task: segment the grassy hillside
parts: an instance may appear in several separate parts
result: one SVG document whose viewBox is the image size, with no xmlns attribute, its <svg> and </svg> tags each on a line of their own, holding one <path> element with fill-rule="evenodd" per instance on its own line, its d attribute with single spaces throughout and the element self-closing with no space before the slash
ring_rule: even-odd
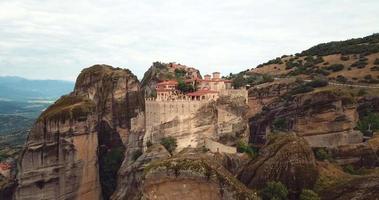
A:
<svg viewBox="0 0 379 200">
<path fill-rule="evenodd" d="M 266 74 L 281 77 L 296 77 L 311 78 L 317 76 L 324 76 L 331 80 L 338 82 L 345 83 L 375 84 L 379 84 L 379 33 L 362 38 L 354 39 L 343 41 L 320 44 L 313 47 L 298 54 L 288 56 L 286 55 L 276 58 L 245 72 L 245 74 Z"/>
</svg>

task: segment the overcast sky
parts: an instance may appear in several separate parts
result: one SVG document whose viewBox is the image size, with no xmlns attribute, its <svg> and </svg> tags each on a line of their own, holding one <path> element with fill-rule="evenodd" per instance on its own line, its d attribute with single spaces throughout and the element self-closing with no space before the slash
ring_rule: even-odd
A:
<svg viewBox="0 0 379 200">
<path fill-rule="evenodd" d="M 141 78 L 153 61 L 176 62 L 200 69 L 203 74 L 219 70 L 224 74 L 231 72 L 238 72 L 255 66 L 270 59 L 286 54 L 293 54 L 306 49 L 318 43 L 366 36 L 379 31 L 379 0 L 373 0 L 264 0 L 114 0 L 0 0 L 0 75 L 15 75 L 35 79 L 55 79 L 74 80 L 83 68 L 99 63 L 128 68 Z"/>
</svg>

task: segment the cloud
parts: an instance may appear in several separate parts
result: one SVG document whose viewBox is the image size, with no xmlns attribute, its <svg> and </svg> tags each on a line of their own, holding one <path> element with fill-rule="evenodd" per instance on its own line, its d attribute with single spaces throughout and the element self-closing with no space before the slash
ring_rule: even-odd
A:
<svg viewBox="0 0 379 200">
<path fill-rule="evenodd" d="M 83 68 L 99 63 L 104 63 L 119 67 L 125 67 L 130 69 L 141 78 L 153 61 L 169 62 L 174 61 L 199 68 L 204 73 L 219 71 L 224 73 L 237 72 L 250 68 L 277 56 L 299 52 L 321 42 L 361 37 L 378 32 L 379 16 L 378 10 L 379 2 L 374 0 L 357 1 L 349 0 L 333 1 L 319 0 L 303 1 L 297 0 L 269 1 L 247 0 L 226 1 L 212 0 L 194 0 L 190 1 L 180 0 L 71 0 L 32 0 L 28 1 L 14 0 L 1 0 L 0 5 L 0 75 L 17 75 L 30 78 L 47 79 L 62 79 L 73 80 Z"/>
</svg>

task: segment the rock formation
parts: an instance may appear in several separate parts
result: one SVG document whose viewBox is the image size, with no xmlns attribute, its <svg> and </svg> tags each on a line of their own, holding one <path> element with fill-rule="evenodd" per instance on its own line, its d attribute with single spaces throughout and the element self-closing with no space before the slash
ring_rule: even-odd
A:
<svg viewBox="0 0 379 200">
<path fill-rule="evenodd" d="M 256 115 L 250 119 L 251 142 L 259 144 L 263 144 L 268 133 L 274 131 L 275 126 L 282 126 L 276 127 L 285 131 L 293 131 L 306 139 L 312 147 L 335 147 L 347 144 L 358 143 L 362 141 L 362 134 L 354 129 L 358 120 L 358 114 L 356 108 L 355 100 L 347 93 L 326 89 L 320 91 L 298 95 L 289 100 L 285 100 L 279 97 L 274 100 L 268 105 L 266 105 L 264 111 Z"/>
<path fill-rule="evenodd" d="M 318 178 L 315 159 L 312 150 L 304 139 L 293 134 L 286 133 L 288 134 L 273 136 L 268 142 L 268 144 L 261 149 L 257 158 L 250 161 L 238 175 L 239 180 L 245 184 L 250 188 L 263 188 L 268 181 L 279 181 L 286 185 L 290 192 L 296 195 L 300 193 L 303 188 L 312 188 Z"/>
<path fill-rule="evenodd" d="M 161 200 L 176 199 L 193 200 L 191 199 L 208 200 L 216 200 L 221 199 L 230 200 L 239 199 L 243 200 L 252 199 L 258 199 L 257 194 L 247 188 L 237 180 L 221 165 L 218 162 L 212 161 L 212 154 L 203 153 L 199 150 L 194 150 L 187 149 L 169 158 L 169 154 L 162 146 L 154 145 L 132 165 L 125 170 L 121 170 L 119 175 L 123 177 L 116 192 L 112 198 L 116 200 L 127 199 L 156 199 Z M 153 158 L 156 161 L 150 162 Z"/>
<path fill-rule="evenodd" d="M 15 199 L 107 199 L 115 188 L 117 171 L 123 159 L 124 151 L 131 125 L 130 120 L 137 115 L 139 111 L 143 110 L 143 99 L 141 95 L 137 78 L 128 70 L 102 65 L 96 65 L 82 71 L 77 80 L 74 91 L 70 94 L 62 97 L 55 103 L 42 113 L 30 133 L 19 166 L 18 185 Z"/>
</svg>

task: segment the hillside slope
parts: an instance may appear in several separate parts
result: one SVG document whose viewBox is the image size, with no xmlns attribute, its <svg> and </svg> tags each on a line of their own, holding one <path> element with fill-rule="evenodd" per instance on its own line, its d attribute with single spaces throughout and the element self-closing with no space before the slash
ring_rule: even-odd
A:
<svg viewBox="0 0 379 200">
<path fill-rule="evenodd" d="M 286 55 L 276 58 L 247 71 L 246 74 L 268 74 L 280 77 L 298 77 L 309 78 L 317 76 L 326 76 L 330 80 L 345 83 L 376 84 L 379 83 L 379 34 L 373 34 L 373 35 L 362 38 L 347 40 L 348 41 L 333 42 L 317 45 L 298 54 L 288 56 Z"/>
</svg>

